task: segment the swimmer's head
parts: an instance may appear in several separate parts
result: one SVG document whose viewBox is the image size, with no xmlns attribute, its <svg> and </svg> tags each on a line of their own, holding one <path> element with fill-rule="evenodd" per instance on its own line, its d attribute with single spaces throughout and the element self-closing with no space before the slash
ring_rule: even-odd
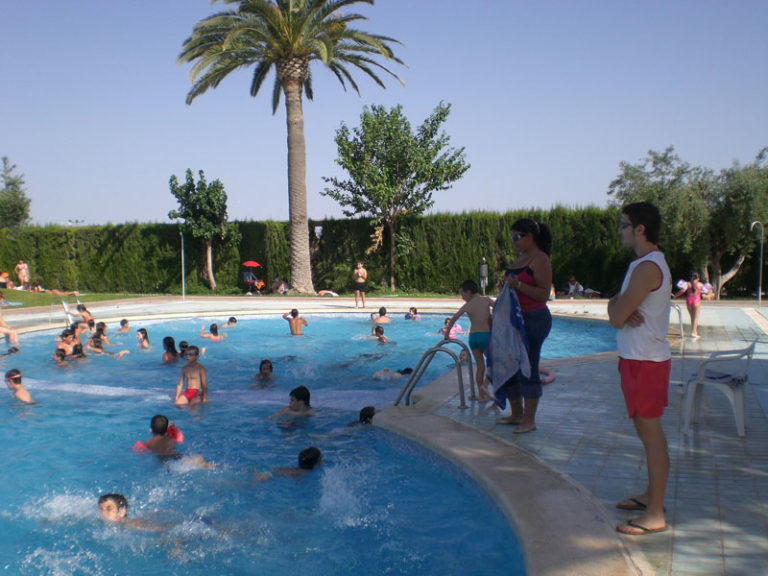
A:
<svg viewBox="0 0 768 576">
<path fill-rule="evenodd" d="M 310 399 L 311 395 L 309 389 L 303 385 L 295 388 L 290 392 L 290 398 L 291 398 L 298 402 L 303 402 L 307 408 L 310 408 Z"/>
<path fill-rule="evenodd" d="M 166 435 L 168 427 L 169 422 L 167 417 L 158 413 L 157 415 L 153 416 L 151 420 L 151 426 L 150 428 L 153 435 L 158 436 L 162 436 Z"/>
<path fill-rule="evenodd" d="M 58 362 L 64 362 L 66 358 L 66 351 L 60 348 L 57 348 L 54 352 L 54 359 Z"/>
<path fill-rule="evenodd" d="M 379 325 L 374 328 L 374 332 L 376 336 L 380 336 L 384 334 L 384 329 L 383 327 Z"/>
<path fill-rule="evenodd" d="M 103 332 L 105 332 L 107 328 L 107 326 L 105 322 L 101 321 L 95 324 L 96 330 Z"/>
<path fill-rule="evenodd" d="M 229 317 L 228 322 L 228 324 L 235 325 L 233 324 L 237 324 L 237 319 L 234 317 Z"/>
<path fill-rule="evenodd" d="M 148 333 L 146 329 L 144 328 L 139 328 L 136 332 L 139 337 L 140 340 L 147 341 L 148 343 Z"/>
<path fill-rule="evenodd" d="M 364 425 L 371 424 L 374 416 L 376 413 L 376 408 L 372 406 L 366 406 L 360 410 L 359 417 L 359 422 Z"/>
<path fill-rule="evenodd" d="M 127 516 L 128 506 L 128 501 L 122 494 L 112 493 L 101 495 L 98 501 L 99 508 L 102 516 L 105 520 L 112 522 L 119 522 Z"/>
<path fill-rule="evenodd" d="M 290 315 L 292 318 L 296 318 L 299 314 L 298 310 L 297 309 L 293 309 L 290 311 Z"/>
<path fill-rule="evenodd" d="M 186 341 L 180 341 L 179 344 L 179 349 L 182 354 L 189 346 L 188 342 Z"/>
<path fill-rule="evenodd" d="M 91 339 L 90 343 L 91 347 L 96 349 L 103 350 L 103 343 L 101 337 L 97 334 L 91 338 Z"/>
<path fill-rule="evenodd" d="M 411 307 L 409 310 L 411 314 L 416 315 L 417 313 L 417 308 L 415 307 Z"/>
<path fill-rule="evenodd" d="M 199 348 L 195 345 L 188 345 L 184 350 L 184 356 L 190 358 L 197 358 L 199 355 Z"/>
<path fill-rule="evenodd" d="M 312 470 L 323 462 L 321 451 L 316 447 L 313 446 L 305 449 L 300 452 L 298 458 L 298 466 L 303 470 Z"/>
<path fill-rule="evenodd" d="M 209 330 L 210 333 L 215 336 L 218 336 L 218 328 L 217 324 L 214 323 L 210 325 Z"/>
<path fill-rule="evenodd" d="M 163 349 L 171 353 L 176 353 L 176 347 L 174 338 L 170 336 L 165 336 L 162 341 Z"/>
<path fill-rule="evenodd" d="M 95 322 L 93 319 L 89 319 L 87 323 L 88 327 L 92 330 L 93 330 L 95 326 Z"/>
<path fill-rule="evenodd" d="M 22 384 L 22 378 L 21 371 L 17 369 L 10 369 L 5 374 L 5 379 L 8 386 L 18 386 Z"/>
<path fill-rule="evenodd" d="M 379 312 L 378 310 L 379 316 L 383 317 L 386 316 L 387 312 L 387 311 L 386 307 L 380 307 Z"/>
<path fill-rule="evenodd" d="M 19 352 L 19 348 L 15 347 L 16 346 L 11 346 L 10 348 L 9 346 L 8 353 L 6 354 L 10 355 L 15 354 Z"/>
<path fill-rule="evenodd" d="M 411 374 L 413 371 L 413 369 L 409 367 L 407 367 L 400 370 L 398 371 L 400 374 L 405 375 Z"/>
<path fill-rule="evenodd" d="M 77 311 L 81 312 L 87 310 L 85 305 L 83 304 L 78 304 L 76 307 Z"/>
<path fill-rule="evenodd" d="M 260 364 L 259 369 L 260 373 L 264 374 L 267 373 L 271 374 L 273 371 L 273 365 L 270 359 L 263 359 Z"/>
<path fill-rule="evenodd" d="M 121 318 L 120 323 L 121 328 L 124 328 L 128 326 L 129 322 L 127 319 L 122 319 Z"/>
</svg>

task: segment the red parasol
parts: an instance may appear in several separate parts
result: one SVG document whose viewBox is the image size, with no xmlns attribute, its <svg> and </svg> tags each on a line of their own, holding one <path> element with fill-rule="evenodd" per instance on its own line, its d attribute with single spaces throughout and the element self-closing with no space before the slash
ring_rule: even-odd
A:
<svg viewBox="0 0 768 576">
<path fill-rule="evenodd" d="M 257 262 L 252 260 L 250 260 L 242 263 L 243 266 L 250 267 L 258 267 L 262 266 Z"/>
</svg>

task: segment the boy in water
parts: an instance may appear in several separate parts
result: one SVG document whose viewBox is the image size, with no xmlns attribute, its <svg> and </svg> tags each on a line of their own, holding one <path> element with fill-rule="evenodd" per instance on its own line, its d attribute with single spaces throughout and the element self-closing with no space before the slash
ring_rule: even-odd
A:
<svg viewBox="0 0 768 576">
<path fill-rule="evenodd" d="M 31 396 L 22 383 L 22 376 L 20 370 L 16 369 L 11 369 L 5 373 L 5 381 L 8 388 L 13 391 L 13 396 L 20 401 L 24 403 L 33 403 Z"/>
<path fill-rule="evenodd" d="M 116 329 L 116 333 L 126 333 L 130 332 L 129 322 L 127 319 L 123 319 L 121 320 L 120 321 L 120 328 Z"/>
<path fill-rule="evenodd" d="M 379 324 L 390 323 L 391 319 L 387 315 L 387 310 L 385 307 L 381 307 L 378 312 L 378 315 L 371 313 L 370 318 L 374 323 Z"/>
<path fill-rule="evenodd" d="M 281 409 L 269 416 L 270 419 L 283 416 L 289 416 L 300 417 L 304 416 L 315 415 L 315 413 L 312 409 L 310 403 L 311 394 L 308 388 L 304 386 L 299 386 L 290 391 L 289 405 Z"/>
<path fill-rule="evenodd" d="M 108 493 L 99 497 L 98 503 L 101 515 L 103 519 L 109 522 L 122 524 L 132 528 L 147 531 L 160 531 L 164 529 L 163 527 L 151 524 L 143 520 L 130 518 L 127 517 L 128 509 L 128 501 L 122 494 L 112 493 Z"/>
<path fill-rule="evenodd" d="M 181 370 L 180 376 L 177 384 L 174 404 L 181 404 L 206 403 L 208 390 L 207 385 L 207 374 L 206 369 L 202 365 L 198 363 L 199 351 L 198 347 L 194 345 L 189 345 L 184 352 L 184 356 L 187 363 Z M 186 389 L 182 390 L 186 383 Z"/>
<path fill-rule="evenodd" d="M 150 430 L 152 434 L 151 438 L 143 442 L 139 441 L 133 448 L 138 451 L 150 451 L 159 456 L 164 457 L 178 457 L 182 463 L 191 466 L 204 469 L 214 469 L 213 465 L 205 460 L 201 455 L 183 456 L 177 453 L 176 449 L 178 442 L 177 438 L 180 433 L 176 428 L 169 424 L 168 418 L 164 415 L 158 414 L 151 419 L 151 423 Z M 173 434 L 169 434 L 172 430 Z"/>
<path fill-rule="evenodd" d="M 377 325 L 372 328 L 371 335 L 377 338 L 380 343 L 385 343 L 389 341 L 384 334 L 384 329 L 381 325 Z"/>
<path fill-rule="evenodd" d="M 476 380 L 478 388 L 479 401 L 493 401 L 493 396 L 489 393 L 485 379 L 486 368 L 484 359 L 484 355 L 488 348 L 492 309 L 495 303 L 490 297 L 477 295 L 478 286 L 472 279 L 463 282 L 460 287 L 459 292 L 465 303 L 451 318 L 445 326 L 445 340 L 449 339 L 454 324 L 465 313 L 470 317 L 469 345 L 476 363 Z"/>
<path fill-rule="evenodd" d="M 301 451 L 298 456 L 298 467 L 276 467 L 273 473 L 269 471 L 259 472 L 255 472 L 253 478 L 254 482 L 263 482 L 271 478 L 275 475 L 292 477 L 301 476 L 310 472 L 324 463 L 321 451 L 316 447 L 312 446 Z"/>
<path fill-rule="evenodd" d="M 292 335 L 302 335 L 302 326 L 308 326 L 308 322 L 304 318 L 300 317 L 297 309 L 292 309 L 290 312 L 283 315 L 283 319 L 289 322 L 290 330 Z"/>
</svg>

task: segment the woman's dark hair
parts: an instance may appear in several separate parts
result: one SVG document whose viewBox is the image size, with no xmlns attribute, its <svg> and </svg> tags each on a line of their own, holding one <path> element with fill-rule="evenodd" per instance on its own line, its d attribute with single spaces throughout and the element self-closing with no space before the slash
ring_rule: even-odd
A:
<svg viewBox="0 0 768 576">
<path fill-rule="evenodd" d="M 538 248 L 548 255 L 551 255 L 552 243 L 552 237 L 551 232 L 547 225 L 527 218 L 519 219 L 513 223 L 511 229 L 522 233 L 531 234 Z"/>
<path fill-rule="evenodd" d="M 136 332 L 142 335 L 144 341 L 145 340 L 148 344 L 149 342 L 148 333 L 146 329 L 144 328 L 139 328 Z"/>
<path fill-rule="evenodd" d="M 215 336 L 218 336 L 218 328 L 217 324 L 214 323 L 210 325 L 209 330 L 210 333 Z"/>
<path fill-rule="evenodd" d="M 163 337 L 162 343 L 164 350 L 173 355 L 174 356 L 179 356 L 179 353 L 176 347 L 174 338 L 170 336 Z"/>
</svg>

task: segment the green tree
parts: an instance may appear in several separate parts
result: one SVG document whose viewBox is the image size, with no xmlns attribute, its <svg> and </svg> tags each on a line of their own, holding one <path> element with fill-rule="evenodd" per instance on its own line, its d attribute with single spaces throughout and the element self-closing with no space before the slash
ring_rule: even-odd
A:
<svg viewBox="0 0 768 576">
<path fill-rule="evenodd" d="M 203 170 L 199 171 L 199 179 L 196 185 L 191 170 L 187 169 L 185 183 L 180 185 L 176 176 L 172 175 L 169 182 L 170 190 L 179 203 L 179 209 L 170 211 L 168 217 L 173 220 L 180 218 L 184 220 L 183 230 L 204 243 L 205 249 L 202 255 L 201 274 L 208 282 L 211 290 L 216 290 L 213 262 L 213 241 L 227 241 L 234 246 L 240 241 L 240 234 L 235 224 L 228 223 L 227 208 L 227 196 L 222 183 L 217 179 L 207 184 Z"/>
<path fill-rule="evenodd" d="M 2 157 L 2 188 L 0 191 L 0 228 L 18 228 L 27 224 L 30 217 L 30 199 L 26 197 L 24 179 L 23 175 L 13 174 L 17 167 L 6 157 Z"/>
<path fill-rule="evenodd" d="M 365 107 L 360 118 L 360 126 L 351 130 L 343 123 L 335 136 L 339 157 L 335 162 L 348 172 L 350 179 L 324 178 L 331 186 L 320 193 L 334 199 L 341 205 L 346 216 L 370 216 L 379 232 L 374 234 L 375 246 L 382 241 L 381 229 L 385 225 L 389 233 L 390 289 L 395 290 L 395 264 L 398 235 L 398 221 L 404 216 L 420 215 L 433 206 L 432 192 L 450 188 L 471 167 L 466 161 L 463 148 L 458 149 L 448 148 L 450 138 L 441 128 L 450 113 L 450 105 L 441 102 L 424 122 L 414 133 L 400 106 L 387 110 L 382 106 Z M 399 238 L 400 242 L 409 245 L 406 238 Z"/>
<path fill-rule="evenodd" d="M 351 28 L 350 24 L 366 18 L 358 14 L 347 13 L 345 9 L 355 4 L 374 4 L 374 0 L 221 0 L 226 4 L 237 4 L 236 10 L 217 13 L 196 24 L 191 35 L 184 43 L 179 59 L 181 63 L 194 62 L 191 73 L 194 84 L 186 99 L 188 104 L 210 88 L 215 88 L 224 78 L 237 69 L 254 67 L 250 90 L 251 96 L 256 97 L 273 67 L 276 73 L 272 96 L 273 114 L 277 109 L 282 93 L 285 97 L 288 144 L 288 173 L 291 261 L 291 283 L 299 292 L 314 293 L 311 271 L 306 190 L 306 157 L 302 97 L 313 98 L 310 64 L 315 60 L 325 64 L 346 89 L 347 82 L 359 94 L 359 89 L 348 67 L 355 67 L 384 87 L 376 72 L 381 70 L 400 80 L 397 76 L 374 58 L 380 56 L 402 64 L 389 46 L 396 41 L 388 37 L 367 33 Z"/>
<path fill-rule="evenodd" d="M 637 164 L 620 163 L 621 173 L 610 185 L 608 194 L 614 197 L 614 203 L 620 205 L 631 202 L 650 201 L 659 207 L 664 223 L 660 242 L 664 248 L 672 269 L 686 275 L 692 269 L 701 270 L 714 286 L 718 299 L 723 286 L 737 274 L 746 257 L 754 248 L 754 239 L 749 232 L 749 222 L 766 214 L 768 201 L 768 170 L 765 165 L 765 150 L 750 165 L 742 167 L 737 164 L 717 175 L 707 168 L 693 167 L 681 160 L 669 146 L 663 153 L 649 151 L 648 157 Z"/>
</svg>

